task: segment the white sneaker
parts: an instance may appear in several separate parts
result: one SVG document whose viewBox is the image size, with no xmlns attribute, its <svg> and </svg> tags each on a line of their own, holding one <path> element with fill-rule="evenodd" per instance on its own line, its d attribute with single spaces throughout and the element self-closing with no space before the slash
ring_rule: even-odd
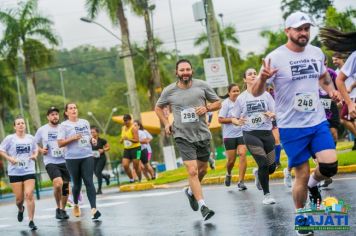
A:
<svg viewBox="0 0 356 236">
<path fill-rule="evenodd" d="M 291 172 L 287 169 L 289 168 L 284 168 L 283 172 L 284 176 L 284 185 L 289 188 L 293 187 L 292 186 L 292 179 Z"/>
<path fill-rule="evenodd" d="M 272 197 L 270 193 L 266 193 L 268 194 L 264 195 L 264 198 L 262 202 L 263 204 L 268 205 L 275 204 L 276 202 L 274 198 Z"/>
<path fill-rule="evenodd" d="M 256 168 L 253 169 L 253 174 L 255 177 L 255 184 L 258 190 L 262 190 L 262 189 L 258 176 L 258 169 Z"/>
</svg>

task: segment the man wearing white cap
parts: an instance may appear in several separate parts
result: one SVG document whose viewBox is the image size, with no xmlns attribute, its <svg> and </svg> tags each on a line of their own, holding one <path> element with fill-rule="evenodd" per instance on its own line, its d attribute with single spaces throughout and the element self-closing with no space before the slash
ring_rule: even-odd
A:
<svg viewBox="0 0 356 236">
<path fill-rule="evenodd" d="M 307 200 L 307 194 L 309 188 L 309 197 L 313 205 L 321 202 L 321 197 L 317 183 L 336 174 L 338 165 L 334 142 L 330 132 L 323 107 L 319 99 L 318 93 L 319 85 L 328 93 L 331 98 L 336 100 L 340 99 L 340 95 L 335 89 L 324 64 L 324 55 L 320 48 L 308 44 L 310 36 L 310 27 L 314 25 L 309 16 L 302 12 L 295 12 L 287 17 L 285 24 L 285 32 L 288 38 L 287 43 L 279 47 L 270 53 L 263 62 L 263 66 L 258 79 L 252 91 L 256 97 L 265 91 L 266 81 L 273 83 L 275 90 L 276 114 L 282 143 L 288 157 L 288 167 L 295 169 L 295 180 L 292 193 L 295 206 L 297 210 L 303 208 Z M 314 173 L 310 175 L 310 168 L 308 160 L 311 156 L 315 157 L 318 163 Z M 310 230 L 299 230 L 298 235 L 309 235 L 314 233 Z"/>
</svg>

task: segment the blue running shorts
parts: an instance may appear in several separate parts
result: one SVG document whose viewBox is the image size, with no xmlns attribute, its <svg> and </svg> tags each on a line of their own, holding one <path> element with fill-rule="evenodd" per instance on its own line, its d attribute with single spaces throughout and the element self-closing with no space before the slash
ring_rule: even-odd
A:
<svg viewBox="0 0 356 236">
<path fill-rule="evenodd" d="M 333 138 L 329 130 L 329 125 L 326 120 L 318 125 L 312 127 L 302 128 L 279 128 L 280 136 L 283 147 L 288 157 L 288 165 L 290 168 L 299 166 L 308 160 L 311 156 L 315 156 L 315 153 L 322 151 L 322 150 L 335 149 L 335 146 Z"/>
</svg>

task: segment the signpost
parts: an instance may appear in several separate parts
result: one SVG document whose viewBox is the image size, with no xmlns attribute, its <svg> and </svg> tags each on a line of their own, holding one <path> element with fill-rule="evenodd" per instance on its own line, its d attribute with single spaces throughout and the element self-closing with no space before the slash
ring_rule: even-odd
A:
<svg viewBox="0 0 356 236">
<path fill-rule="evenodd" d="M 223 57 L 215 57 L 217 58 L 212 58 L 204 59 L 204 68 L 206 80 L 209 85 L 213 88 L 217 88 L 226 87 L 228 86 L 228 78 L 226 70 L 225 61 Z"/>
</svg>

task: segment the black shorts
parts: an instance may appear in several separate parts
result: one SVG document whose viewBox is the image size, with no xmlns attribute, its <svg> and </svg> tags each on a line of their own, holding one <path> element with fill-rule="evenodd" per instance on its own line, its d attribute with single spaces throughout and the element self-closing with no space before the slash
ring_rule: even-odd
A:
<svg viewBox="0 0 356 236">
<path fill-rule="evenodd" d="M 147 149 L 143 149 L 142 151 L 141 149 L 141 155 L 140 159 L 143 164 L 147 164 L 148 162 L 148 151 Z"/>
<path fill-rule="evenodd" d="M 230 138 L 224 138 L 224 145 L 226 150 L 236 150 L 239 145 L 245 145 L 245 143 L 243 137 L 241 136 L 242 137 Z"/>
<path fill-rule="evenodd" d="M 29 175 L 17 176 L 9 176 L 9 179 L 10 183 L 23 182 L 27 180 L 33 179 L 37 179 L 35 178 L 35 174 L 27 174 Z"/>
<path fill-rule="evenodd" d="M 339 113 L 336 102 L 332 101 L 331 104 L 330 111 L 332 114 L 330 115 L 332 116 L 327 119 L 329 123 L 329 128 L 333 128 L 338 129 L 340 125 L 340 118 Z"/>
<path fill-rule="evenodd" d="M 45 167 L 48 174 L 51 180 L 53 181 L 53 179 L 60 177 L 62 178 L 64 182 L 69 182 L 70 180 L 70 175 L 65 163 L 58 164 L 54 164 L 50 163 L 45 166 Z"/>
<path fill-rule="evenodd" d="M 141 148 L 139 145 L 139 147 L 128 149 L 124 149 L 124 153 L 123 158 L 126 158 L 132 160 L 136 159 L 140 159 L 141 157 Z"/>
<path fill-rule="evenodd" d="M 190 142 L 182 138 L 175 138 L 176 144 L 183 161 L 196 160 L 203 161 L 201 162 L 206 162 L 209 160 L 210 152 L 210 140 L 205 140 L 194 142 Z"/>
</svg>

